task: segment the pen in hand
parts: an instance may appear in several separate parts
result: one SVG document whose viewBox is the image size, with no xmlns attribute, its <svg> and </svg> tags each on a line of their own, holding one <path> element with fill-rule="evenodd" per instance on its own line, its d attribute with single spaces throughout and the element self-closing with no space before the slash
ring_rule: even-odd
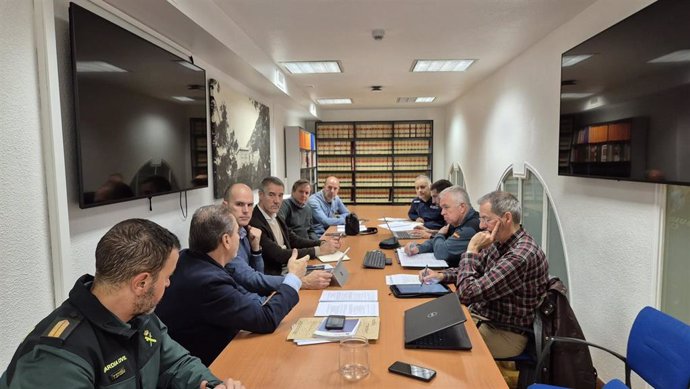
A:
<svg viewBox="0 0 690 389">
<path fill-rule="evenodd" d="M 421 279 L 421 284 L 422 286 L 425 282 L 425 279 L 428 274 L 428 265 L 426 265 L 424 270 L 423 272 L 422 281 Z"/>
</svg>

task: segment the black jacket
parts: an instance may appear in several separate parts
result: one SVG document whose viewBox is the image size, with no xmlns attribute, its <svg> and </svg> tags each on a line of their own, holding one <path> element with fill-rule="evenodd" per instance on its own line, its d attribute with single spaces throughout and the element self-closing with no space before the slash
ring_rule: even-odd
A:
<svg viewBox="0 0 690 389">
<path fill-rule="evenodd" d="M 305 239 L 299 236 L 289 229 L 283 219 L 278 216 L 277 218 L 282 234 L 286 249 L 281 248 L 276 242 L 275 236 L 268 222 L 257 205 L 253 211 L 252 217 L 250 221 L 250 225 L 261 230 L 262 232 L 260 243 L 262 248 L 266 274 L 280 275 L 282 266 L 287 263 L 292 254 L 292 248 L 298 248 L 298 258 L 308 255 L 312 258 L 316 258 L 315 248 L 322 243 L 318 240 Z"/>
<path fill-rule="evenodd" d="M 576 389 L 594 389 L 596 385 L 597 373 L 593 365 L 589 349 L 586 345 L 556 342 L 552 345 L 547 363 L 541 373 L 540 382 Z M 538 309 L 538 315 L 542 323 L 542 337 L 557 336 L 585 339 L 583 332 L 568 301 L 565 286 L 557 277 L 553 277 L 549 281 L 546 297 Z"/>
</svg>

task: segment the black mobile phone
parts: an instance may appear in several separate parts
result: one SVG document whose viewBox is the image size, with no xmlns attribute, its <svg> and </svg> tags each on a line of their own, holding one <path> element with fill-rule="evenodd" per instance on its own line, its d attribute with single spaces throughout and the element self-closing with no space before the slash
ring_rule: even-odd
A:
<svg viewBox="0 0 690 389">
<path fill-rule="evenodd" d="M 325 324 L 325 328 L 328 330 L 341 330 L 344 328 L 345 320 L 345 316 L 339 315 L 331 315 L 327 317 Z"/>
<path fill-rule="evenodd" d="M 436 375 L 436 371 L 435 370 L 399 361 L 396 361 L 388 368 L 389 372 L 402 375 L 421 380 L 427 382 L 431 381 Z"/>
</svg>

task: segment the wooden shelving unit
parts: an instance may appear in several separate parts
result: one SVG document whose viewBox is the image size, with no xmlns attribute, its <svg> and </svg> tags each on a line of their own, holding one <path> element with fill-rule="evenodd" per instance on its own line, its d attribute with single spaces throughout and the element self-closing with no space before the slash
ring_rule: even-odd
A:
<svg viewBox="0 0 690 389">
<path fill-rule="evenodd" d="M 387 204 L 408 203 L 415 197 L 414 180 L 420 173 L 431 177 L 432 167 L 433 121 L 386 121 L 382 122 L 316 122 L 317 153 L 319 160 L 318 178 L 319 186 L 323 185 L 326 177 L 333 175 L 339 178 L 341 186 L 340 197 L 346 203 L 383 203 Z"/>
<path fill-rule="evenodd" d="M 309 132 L 298 126 L 287 126 L 284 133 L 285 139 L 285 165 L 287 182 L 286 183 L 286 190 L 290 190 L 293 183 L 299 179 L 307 179 L 312 185 L 312 193 L 318 191 L 317 180 L 317 164 L 316 143 L 314 134 Z"/>
</svg>

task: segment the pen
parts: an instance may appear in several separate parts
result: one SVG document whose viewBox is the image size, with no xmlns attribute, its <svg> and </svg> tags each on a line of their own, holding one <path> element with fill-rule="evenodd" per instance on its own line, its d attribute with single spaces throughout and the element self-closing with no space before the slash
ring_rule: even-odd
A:
<svg viewBox="0 0 690 389">
<path fill-rule="evenodd" d="M 428 274 L 428 265 L 425 265 L 425 267 L 422 278 L 421 284 L 423 285 L 425 281 L 424 279 Z"/>
</svg>

